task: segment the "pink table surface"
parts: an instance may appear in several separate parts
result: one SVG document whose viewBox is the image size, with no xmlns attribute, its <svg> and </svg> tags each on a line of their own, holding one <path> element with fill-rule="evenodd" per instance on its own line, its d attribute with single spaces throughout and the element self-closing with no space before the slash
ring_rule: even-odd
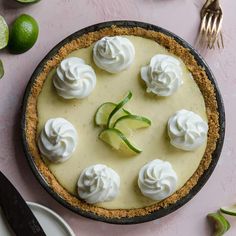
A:
<svg viewBox="0 0 236 236">
<path fill-rule="evenodd" d="M 120 226 L 103 223 L 84 218 L 71 212 L 60 205 L 42 188 L 33 175 L 26 161 L 22 148 L 20 137 L 20 110 L 22 98 L 26 85 L 33 71 L 39 62 L 54 45 L 73 32 L 90 25 L 105 21 L 123 19 L 143 21 L 161 26 L 179 35 L 191 44 L 194 44 L 199 22 L 199 12 L 204 0 L 91 0 L 43 0 L 37 4 L 29 6 L 23 6 L 15 5 L 13 0 L 0 0 L 0 14 L 4 16 L 9 24 L 21 13 L 28 13 L 35 17 L 40 24 L 40 34 L 36 45 L 27 53 L 20 55 L 10 55 L 6 50 L 0 51 L 0 57 L 4 62 L 6 74 L 0 82 L 0 168 L 9 178 L 19 190 L 25 199 L 43 204 L 51 208 L 67 220 L 77 235 L 143 235 L 168 236 L 173 235 L 190 236 L 201 236 L 210 235 L 210 228 L 206 220 L 207 213 L 215 211 L 221 206 L 236 203 L 236 166 L 235 149 L 236 132 L 235 128 L 236 112 L 235 100 L 236 96 L 236 80 L 235 76 L 236 60 L 236 16 L 235 12 L 236 4 L 235 0 L 221 1 L 225 14 L 223 26 L 224 30 L 225 49 L 221 51 L 211 51 L 204 57 L 215 75 L 224 99 L 227 120 L 226 127 L 226 134 L 224 146 L 220 160 L 212 176 L 200 192 L 189 202 L 179 210 L 161 219 L 137 225 Z M 232 229 L 226 235 L 236 235 L 236 220 L 231 218 Z"/>
</svg>

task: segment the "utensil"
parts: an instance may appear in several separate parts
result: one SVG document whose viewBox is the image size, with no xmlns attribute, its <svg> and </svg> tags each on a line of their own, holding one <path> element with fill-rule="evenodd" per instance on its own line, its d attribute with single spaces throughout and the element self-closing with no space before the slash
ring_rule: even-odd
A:
<svg viewBox="0 0 236 236">
<path fill-rule="evenodd" d="M 206 47 L 210 49 L 215 48 L 215 43 L 217 43 L 218 48 L 224 48 L 224 44 L 223 40 L 222 29 L 223 14 L 222 9 L 220 5 L 219 0 L 207 0 L 205 4 L 203 6 L 200 13 L 201 17 L 201 22 L 198 39 L 197 40 L 197 44 L 201 47 Z"/>
<path fill-rule="evenodd" d="M 11 183 L 3 174 L 0 170 L 0 205 L 7 220 L 13 230 L 17 236 L 46 236 L 46 235 L 43 230 L 36 218 L 24 200 L 19 193 Z"/>
</svg>

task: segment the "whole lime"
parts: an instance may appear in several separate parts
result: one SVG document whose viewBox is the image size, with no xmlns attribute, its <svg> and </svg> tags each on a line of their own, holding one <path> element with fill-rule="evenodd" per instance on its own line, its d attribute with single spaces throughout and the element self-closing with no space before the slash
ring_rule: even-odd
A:
<svg viewBox="0 0 236 236">
<path fill-rule="evenodd" d="M 35 19 L 29 15 L 25 14 L 23 14 L 18 17 L 13 23 L 12 27 L 10 31 L 9 48 L 10 52 L 17 54 L 23 53 L 27 51 L 31 48 L 32 48 L 35 43 L 36 42 L 38 37 L 39 29 L 38 25 Z"/>
</svg>

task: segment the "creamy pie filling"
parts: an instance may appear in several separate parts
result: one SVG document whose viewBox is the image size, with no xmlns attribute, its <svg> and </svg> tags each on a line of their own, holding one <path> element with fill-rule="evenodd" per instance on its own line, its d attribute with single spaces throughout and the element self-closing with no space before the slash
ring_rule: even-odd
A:
<svg viewBox="0 0 236 236">
<path fill-rule="evenodd" d="M 115 170 L 120 176 L 120 192 L 117 198 L 112 201 L 96 204 L 99 206 L 110 209 L 119 209 L 142 208 L 156 202 L 142 195 L 137 184 L 139 170 L 148 162 L 155 159 L 160 159 L 170 162 L 178 177 L 177 189 L 180 189 L 193 174 L 197 168 L 204 154 L 207 141 L 200 147 L 194 151 L 186 151 L 180 150 L 172 146 L 168 137 L 167 130 L 167 124 L 168 118 L 180 109 L 186 109 L 195 112 L 207 121 L 205 106 L 203 97 L 198 87 L 185 65 L 181 62 L 183 73 L 183 84 L 172 96 L 166 97 L 158 97 L 154 95 L 146 93 L 146 88 L 145 83 L 141 80 L 140 71 L 141 67 L 149 64 L 151 58 L 157 54 L 164 54 L 171 55 L 166 49 L 155 42 L 151 40 L 135 36 L 125 36 L 133 43 L 136 53 L 134 61 L 130 68 L 122 72 L 115 74 L 111 74 L 100 69 L 94 64 L 92 57 L 92 51 L 93 45 L 87 48 L 76 50 L 67 57 L 76 56 L 82 58 L 87 64 L 93 67 L 97 76 L 97 84 L 94 90 L 89 97 L 79 100 L 66 100 L 58 96 L 53 85 L 52 79 L 55 74 L 55 70 L 50 72 L 44 84 L 38 99 L 37 110 L 38 108 L 38 124 L 37 135 L 41 130 L 48 119 L 60 117 L 64 118 L 71 122 L 77 130 L 79 138 L 78 145 L 71 158 L 67 161 L 61 164 L 55 164 L 45 160 L 50 170 L 65 189 L 72 194 L 77 196 L 76 186 L 80 174 L 86 167 L 97 164 L 104 164 Z M 132 91 L 133 97 L 126 107 L 131 113 L 147 117 L 152 120 L 152 125 L 148 129 L 136 130 L 133 139 L 136 143 L 144 151 L 140 154 L 132 157 L 126 156 L 112 149 L 97 137 L 102 128 L 94 126 L 94 115 L 97 109 L 102 103 L 110 101 L 115 102 L 124 97 L 128 90 Z"/>
</svg>

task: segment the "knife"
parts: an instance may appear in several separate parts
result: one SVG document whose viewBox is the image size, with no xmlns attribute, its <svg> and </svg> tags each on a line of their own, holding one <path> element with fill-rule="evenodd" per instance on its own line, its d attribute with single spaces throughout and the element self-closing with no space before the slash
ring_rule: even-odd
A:
<svg viewBox="0 0 236 236">
<path fill-rule="evenodd" d="M 13 230 L 17 236 L 46 236 L 45 232 L 43 230 L 38 221 L 24 200 L 19 193 L 11 183 L 3 174 L 0 170 L 0 205 L 5 216 L 8 222 Z"/>
</svg>

